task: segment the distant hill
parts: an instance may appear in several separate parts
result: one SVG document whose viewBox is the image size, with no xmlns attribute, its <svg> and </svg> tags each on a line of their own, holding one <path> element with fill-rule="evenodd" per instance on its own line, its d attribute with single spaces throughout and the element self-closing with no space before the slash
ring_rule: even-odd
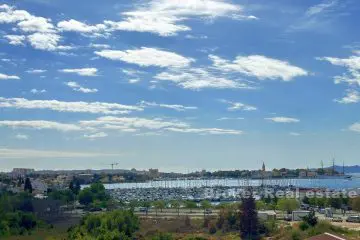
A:
<svg viewBox="0 0 360 240">
<path fill-rule="evenodd" d="M 360 167 L 359 165 L 355 165 L 353 166 L 345 166 L 344 169 L 345 173 L 360 173 Z M 335 170 L 338 172 L 342 172 L 343 170 L 343 166 L 339 166 L 335 165 Z"/>
</svg>

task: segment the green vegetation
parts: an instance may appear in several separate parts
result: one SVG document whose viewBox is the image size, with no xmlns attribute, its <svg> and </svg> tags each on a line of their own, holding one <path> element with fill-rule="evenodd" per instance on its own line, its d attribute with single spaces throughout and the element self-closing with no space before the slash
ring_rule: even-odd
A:
<svg viewBox="0 0 360 240">
<path fill-rule="evenodd" d="M 290 199 L 282 198 L 284 199 L 279 199 L 277 205 L 277 209 L 278 209 L 287 213 L 287 214 L 291 214 L 292 212 L 293 211 L 299 208 L 300 204 L 299 203 L 296 199 Z"/>
<path fill-rule="evenodd" d="M 137 217 L 130 211 L 118 211 L 120 210 L 111 212 L 99 214 L 92 214 L 88 215 L 82 219 L 80 225 L 72 228 L 69 231 L 69 239 L 86 240 L 113 240 L 117 239 L 128 240 L 133 239 L 135 233 L 139 228 L 139 221 Z"/>
<path fill-rule="evenodd" d="M 78 198 L 79 202 L 79 203 L 91 208 L 106 208 L 108 205 L 108 201 L 110 200 L 110 196 L 106 193 L 105 188 L 102 183 L 94 183 L 89 187 L 85 188 L 79 192 Z"/>
<path fill-rule="evenodd" d="M 260 239 L 259 230 L 259 223 L 256 209 L 256 205 L 255 200 L 252 194 L 248 196 L 242 197 L 242 199 L 240 209 L 240 233 L 242 238 L 245 239 L 253 240 Z"/>
<path fill-rule="evenodd" d="M 33 209 L 31 201 L 31 195 L 26 193 L 20 194 L 15 195 L 7 193 L 2 193 L 0 196 L 0 237 L 15 235 L 24 235 L 28 234 L 42 223 L 37 219 L 33 213 L 32 214 Z"/>
</svg>

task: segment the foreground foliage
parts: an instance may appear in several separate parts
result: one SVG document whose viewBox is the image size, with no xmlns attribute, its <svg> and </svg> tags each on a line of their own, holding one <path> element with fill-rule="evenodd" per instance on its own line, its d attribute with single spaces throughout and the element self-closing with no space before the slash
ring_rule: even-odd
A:
<svg viewBox="0 0 360 240">
<path fill-rule="evenodd" d="M 128 240 L 132 239 L 133 235 L 139 228 L 139 221 L 137 217 L 130 211 L 115 211 L 101 214 L 90 214 L 83 218 L 78 226 L 69 229 L 69 239 L 73 239 L 86 240 L 90 239 L 99 240 L 113 240 L 117 239 Z"/>
</svg>

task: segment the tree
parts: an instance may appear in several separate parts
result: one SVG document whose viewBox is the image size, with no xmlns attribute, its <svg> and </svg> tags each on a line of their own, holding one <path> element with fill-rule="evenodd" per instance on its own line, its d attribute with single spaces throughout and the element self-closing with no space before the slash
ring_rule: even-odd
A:
<svg viewBox="0 0 360 240">
<path fill-rule="evenodd" d="M 303 217 L 303 221 L 307 223 L 309 225 L 313 227 L 316 225 L 317 225 L 318 221 L 318 219 L 315 215 L 315 211 L 311 211 L 307 216 Z"/>
<path fill-rule="evenodd" d="M 87 206 L 91 204 L 94 200 L 94 195 L 90 189 L 91 188 L 86 188 L 81 191 L 80 192 L 78 197 L 79 201 L 79 203 Z"/>
<path fill-rule="evenodd" d="M 360 197 L 356 197 L 356 198 L 351 199 L 351 205 L 353 210 L 359 212 L 360 212 Z"/>
<path fill-rule="evenodd" d="M 78 195 L 81 189 L 81 186 L 79 180 L 75 178 L 72 178 L 74 179 L 70 182 L 69 187 L 69 189 L 76 195 Z"/>
<path fill-rule="evenodd" d="M 197 204 L 193 201 L 186 201 L 185 204 L 185 208 L 186 208 L 190 209 L 190 213 L 192 213 L 192 210 L 196 208 L 197 208 Z"/>
<path fill-rule="evenodd" d="M 153 204 L 154 207 L 156 211 L 156 216 L 157 216 L 159 208 L 160 209 L 162 213 L 162 211 L 165 207 L 165 202 L 161 200 L 157 200 L 159 201 L 155 201 Z"/>
<path fill-rule="evenodd" d="M 180 205 L 181 207 L 180 201 L 176 200 L 174 200 L 170 202 L 171 207 L 177 209 L 178 217 L 180 214 Z"/>
<path fill-rule="evenodd" d="M 252 189 L 247 189 L 249 190 L 247 195 L 242 197 L 241 199 L 242 203 L 240 207 L 240 234 L 242 238 L 242 239 L 246 239 L 253 240 L 259 239 L 259 235 L 258 230 L 259 226 L 255 200 L 252 193 Z"/>
<path fill-rule="evenodd" d="M 24 187 L 24 191 L 27 192 L 32 193 L 33 190 L 32 185 L 30 180 L 31 179 L 27 177 L 25 181 Z"/>
<path fill-rule="evenodd" d="M 203 210 L 204 216 L 205 219 L 206 211 L 206 210 L 210 209 L 212 206 L 210 202 L 205 200 L 204 200 L 200 202 L 200 205 Z"/>
<path fill-rule="evenodd" d="M 260 201 L 256 201 L 256 209 L 259 210 L 265 210 L 266 208 L 266 203 L 264 201 L 258 200 Z"/>
<path fill-rule="evenodd" d="M 69 230 L 69 239 L 116 239 L 129 240 L 134 239 L 134 233 L 138 230 L 139 226 L 139 221 L 137 217 L 130 211 L 114 211 L 100 214 L 91 214 L 86 216 L 81 220 L 80 225 L 73 227 Z"/>
<path fill-rule="evenodd" d="M 277 208 L 282 211 L 286 212 L 287 214 L 291 214 L 292 212 L 293 211 L 299 208 L 299 202 L 295 199 L 288 199 L 282 198 L 284 199 L 280 199 L 277 204 Z"/>
</svg>

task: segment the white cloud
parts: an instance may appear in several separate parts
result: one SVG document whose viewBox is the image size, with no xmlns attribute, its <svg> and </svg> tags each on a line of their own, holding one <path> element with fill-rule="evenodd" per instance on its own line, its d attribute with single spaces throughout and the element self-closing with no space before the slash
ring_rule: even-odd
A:
<svg viewBox="0 0 360 240">
<path fill-rule="evenodd" d="M 37 17 L 33 16 L 25 20 L 20 22 L 16 25 L 24 32 L 33 32 L 48 33 L 52 33 L 56 32 L 56 31 L 50 19 L 48 19 L 41 17 Z"/>
<path fill-rule="evenodd" d="M 80 131 L 84 129 L 74 124 L 67 124 L 51 121 L 37 120 L 33 120 L 35 121 L 0 121 L 0 127 L 24 128 L 29 129 L 34 129 L 41 130 L 48 129 L 60 131 L 64 132 L 73 131 Z"/>
<path fill-rule="evenodd" d="M 193 128 L 187 123 L 176 120 L 171 121 L 158 118 L 149 119 L 145 118 L 140 118 L 124 117 L 120 118 L 116 117 L 101 117 L 97 119 L 90 121 L 79 121 L 80 126 L 94 128 L 99 128 L 105 130 L 116 130 L 122 132 L 137 132 L 143 130 L 147 131 L 149 130 L 153 131 L 156 130 L 157 135 L 165 131 L 186 133 L 205 134 L 214 134 L 218 135 L 222 134 L 227 135 L 238 135 L 244 133 L 239 130 L 226 129 L 212 128 Z M 139 133 L 135 135 L 142 135 Z"/>
<path fill-rule="evenodd" d="M 22 35 L 6 35 L 4 36 L 9 42 L 9 44 L 14 45 L 24 45 L 25 39 L 26 41 L 26 36 Z"/>
<path fill-rule="evenodd" d="M 356 103 L 360 102 L 360 93 L 358 91 L 354 90 L 348 90 L 346 94 L 347 95 L 340 99 L 335 99 L 335 103 L 336 102 L 344 104 Z"/>
<path fill-rule="evenodd" d="M 39 74 L 47 72 L 47 70 L 39 69 L 30 69 L 26 71 L 27 73 L 34 74 Z"/>
<path fill-rule="evenodd" d="M 54 51 L 58 50 L 58 44 L 61 39 L 61 36 L 57 34 L 53 33 L 42 33 L 38 32 L 27 36 L 27 38 L 32 47 L 36 49 L 50 51 Z"/>
<path fill-rule="evenodd" d="M 124 105 L 116 103 L 92 102 L 68 102 L 53 100 L 30 100 L 22 98 L 4 98 L 0 97 L 0 108 L 30 109 L 44 109 L 61 112 L 77 112 L 99 114 L 125 114 L 129 113 L 133 111 L 142 111 L 143 108 L 136 106 Z"/>
<path fill-rule="evenodd" d="M 296 132 L 290 132 L 289 135 L 297 137 L 295 136 L 301 136 L 301 134 Z"/>
<path fill-rule="evenodd" d="M 249 76 L 255 77 L 261 80 L 269 79 L 272 80 L 277 79 L 281 79 L 284 81 L 289 81 L 296 77 L 308 75 L 308 72 L 301 68 L 292 65 L 285 61 L 274 59 L 259 55 L 243 56 L 237 56 L 235 60 L 233 61 L 226 60 L 214 55 L 209 55 L 209 59 L 213 61 L 213 66 L 218 69 L 223 71 L 234 72 L 238 72 L 243 74 Z"/>
<path fill-rule="evenodd" d="M 81 76 L 89 76 L 94 77 L 92 76 L 97 76 L 98 69 L 96 68 L 81 68 L 79 69 L 63 69 L 59 70 L 59 72 L 68 73 L 74 73 Z"/>
<path fill-rule="evenodd" d="M 66 82 L 65 85 L 66 85 L 72 89 L 74 91 L 85 93 L 94 93 L 98 92 L 98 89 L 93 88 L 95 89 L 86 88 L 82 87 L 82 86 L 75 82 Z"/>
<path fill-rule="evenodd" d="M 322 3 L 312 6 L 306 11 L 305 15 L 308 17 L 310 17 L 321 13 L 331 8 L 336 5 L 338 1 L 336 0 L 332 0 L 334 1 L 326 1 Z"/>
<path fill-rule="evenodd" d="M 218 119 L 217 120 L 217 121 L 221 121 L 232 120 L 242 120 L 246 119 L 241 117 L 233 118 L 226 117 L 222 117 Z"/>
<path fill-rule="evenodd" d="M 95 54 L 102 57 L 112 60 L 116 60 L 138 65 L 144 67 L 152 66 L 163 67 L 186 67 L 190 65 L 190 63 L 194 61 L 194 59 L 184 57 L 175 53 L 157 49 L 153 48 L 143 47 L 139 49 L 121 51 L 119 50 L 108 50 L 96 51 Z"/>
<path fill-rule="evenodd" d="M 18 80 L 21 78 L 15 75 L 9 75 L 1 73 L 0 74 L 0 80 Z"/>
<path fill-rule="evenodd" d="M 103 36 L 104 32 L 107 28 L 104 24 L 89 25 L 85 23 L 72 19 L 71 19 L 67 21 L 60 21 L 57 25 L 58 29 L 61 31 L 76 32 L 84 34 L 88 34 L 92 35 L 96 37 L 101 36 Z"/>
<path fill-rule="evenodd" d="M 99 132 L 97 133 L 87 135 L 87 133 L 86 135 L 85 133 L 84 138 L 89 138 L 87 139 L 93 140 L 99 138 L 103 138 L 108 136 L 108 134 L 104 132 Z"/>
<path fill-rule="evenodd" d="M 267 120 L 278 123 L 296 123 L 300 122 L 300 120 L 295 118 L 283 117 L 273 117 L 271 118 L 264 118 Z"/>
<path fill-rule="evenodd" d="M 110 45 L 106 44 L 98 44 L 93 43 L 89 44 L 90 49 L 91 48 L 102 49 L 107 49 L 111 47 Z"/>
<path fill-rule="evenodd" d="M 352 131 L 360 133 L 360 123 L 356 123 L 352 124 L 350 127 L 349 125 L 349 130 Z"/>
<path fill-rule="evenodd" d="M 123 117 L 121 118 L 108 116 L 106 117 L 101 117 L 95 120 L 91 121 L 80 121 L 80 125 L 88 127 L 98 127 L 106 129 L 113 129 L 113 130 L 117 129 L 121 131 L 123 129 L 127 130 L 132 129 L 136 131 L 138 129 L 146 129 L 157 130 L 169 127 L 186 128 L 189 124 L 178 121 L 164 121 L 163 119 L 157 118 L 151 119 L 131 117 Z"/>
<path fill-rule="evenodd" d="M 234 102 L 222 99 L 221 98 L 220 102 L 225 103 L 231 105 L 226 109 L 229 111 L 236 111 L 240 110 L 245 111 L 253 111 L 257 110 L 257 108 L 253 106 L 245 104 L 238 102 Z"/>
<path fill-rule="evenodd" d="M 84 152 L 77 152 L 55 151 L 50 151 L 30 149 L 18 149 L 4 148 L 0 148 L 0 159 L 20 159 L 25 158 L 23 159 L 43 158 L 47 159 L 66 158 L 81 158 L 112 157 L 116 157 L 121 156 L 121 154 L 113 153 L 115 154 L 109 153 L 104 153 L 88 152 L 90 151 Z"/>
<path fill-rule="evenodd" d="M 129 81 L 127 81 L 131 84 L 134 84 L 139 82 L 141 80 L 139 79 L 133 78 L 135 79 L 129 79 Z"/>
<path fill-rule="evenodd" d="M 203 135 L 207 134 L 216 135 L 239 135 L 243 134 L 243 131 L 237 130 L 222 129 L 216 128 L 167 128 L 166 130 L 174 132 L 187 133 L 194 133 Z"/>
<path fill-rule="evenodd" d="M 142 101 L 140 104 L 141 106 L 145 108 L 146 107 L 156 107 L 172 109 L 178 111 L 195 110 L 199 108 L 192 106 L 185 106 L 177 104 L 172 104 L 174 105 L 168 104 L 160 104 L 153 102 Z"/>
<path fill-rule="evenodd" d="M 40 94 L 48 92 L 44 89 L 40 90 L 36 89 L 32 89 L 29 91 L 33 94 Z"/>
<path fill-rule="evenodd" d="M 146 4 L 140 6 L 133 11 L 125 12 L 121 14 L 126 18 L 121 22 L 105 21 L 105 23 L 113 30 L 133 31 L 154 33 L 163 36 L 170 36 L 177 35 L 178 32 L 187 31 L 191 30 L 191 27 L 181 24 L 186 20 L 196 17 L 204 19 L 209 19 L 213 20 L 220 17 L 228 17 L 236 19 L 252 19 L 243 15 L 243 10 L 242 6 L 233 4 L 222 0 L 153 0 Z"/>
<path fill-rule="evenodd" d="M 22 134 L 18 134 L 14 136 L 16 137 L 14 138 L 21 140 L 28 140 L 29 138 L 29 136 L 27 135 Z"/>
<path fill-rule="evenodd" d="M 194 35 L 189 34 L 185 35 L 185 38 L 188 39 L 205 39 L 209 38 L 205 35 Z"/>
<path fill-rule="evenodd" d="M 316 58 L 319 60 L 327 61 L 334 65 L 339 66 L 346 67 L 348 72 L 348 74 L 344 74 L 341 76 L 335 76 L 334 79 L 336 84 L 341 83 L 345 83 L 351 85 L 356 85 L 360 86 L 360 56 L 352 56 L 348 58 L 342 58 L 326 57 Z"/>
<path fill-rule="evenodd" d="M 343 75 L 334 76 L 334 80 L 335 84 L 340 84 L 342 83 L 347 85 L 353 89 L 346 91 L 346 95 L 341 99 L 335 99 L 336 102 L 344 104 L 355 103 L 360 102 L 359 88 L 360 86 L 360 56 L 355 55 L 348 58 L 323 57 L 316 59 L 318 60 L 330 62 L 332 65 L 344 67 L 347 69 L 347 73 L 341 74 Z"/>
<path fill-rule="evenodd" d="M 239 88 L 248 89 L 253 88 L 246 83 L 236 80 L 229 79 L 219 74 L 214 73 L 202 68 L 190 68 L 188 69 L 178 69 L 180 70 L 173 69 L 169 71 L 157 74 L 154 78 L 160 80 L 166 81 L 170 81 L 175 83 L 179 86 L 185 89 L 198 90 L 207 88 L 224 89 L 234 89 Z"/>
</svg>

